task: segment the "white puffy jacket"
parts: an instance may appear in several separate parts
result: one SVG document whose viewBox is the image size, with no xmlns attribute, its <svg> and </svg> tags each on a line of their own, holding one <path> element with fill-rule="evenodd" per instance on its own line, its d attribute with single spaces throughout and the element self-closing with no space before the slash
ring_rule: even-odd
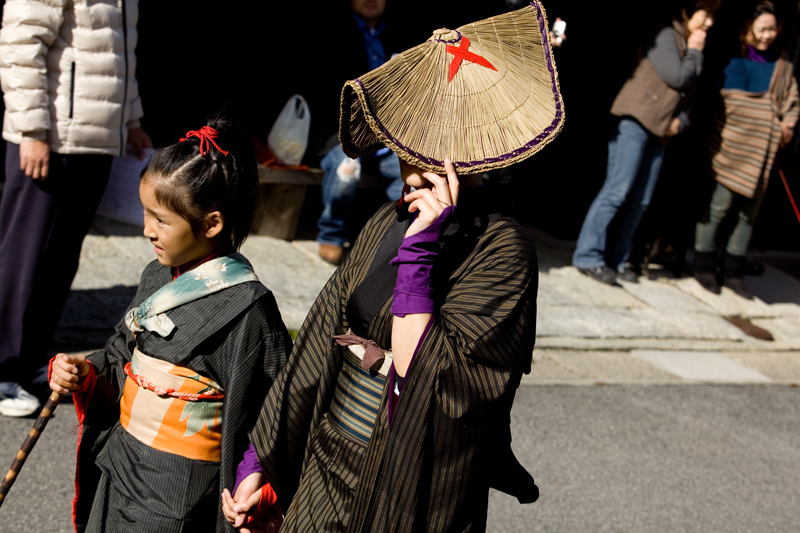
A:
<svg viewBox="0 0 800 533">
<path fill-rule="evenodd" d="M 127 141 L 128 128 L 136 128 L 143 113 L 135 77 L 136 61 L 134 52 L 137 41 L 138 0 L 6 0 L 3 12 L 2 28 L 0 32 L 0 80 L 6 108 L 3 124 L 3 139 L 13 143 L 31 140 L 47 141 L 52 151 L 64 154 L 101 154 L 120 155 Z"/>
</svg>

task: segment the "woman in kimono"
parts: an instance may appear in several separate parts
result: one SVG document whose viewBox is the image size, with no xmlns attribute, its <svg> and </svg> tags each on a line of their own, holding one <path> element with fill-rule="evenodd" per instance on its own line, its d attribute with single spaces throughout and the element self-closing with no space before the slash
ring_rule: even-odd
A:
<svg viewBox="0 0 800 533">
<path fill-rule="evenodd" d="M 800 98 L 791 60 L 775 43 L 781 27 L 771 2 L 765 1 L 758 4 L 752 17 L 746 23 L 740 35 L 742 55 L 731 59 L 725 68 L 715 119 L 716 127 L 712 135 L 710 169 L 717 182 L 710 203 L 696 226 L 695 241 L 695 277 L 702 287 L 718 295 L 721 291 L 716 273 L 718 261 L 718 232 L 723 219 L 730 214 L 736 215 L 737 223 L 727 239 L 723 264 L 724 284 L 741 297 L 752 299 L 753 295 L 744 283 L 743 276 L 748 267 L 746 255 L 755 220 L 765 193 L 777 150 L 791 141 L 800 112 Z"/>
<path fill-rule="evenodd" d="M 437 29 L 429 40 L 345 86 L 341 104 L 340 140 L 345 153 L 354 158 L 386 145 L 399 154 L 406 193 L 400 203 L 387 204 L 374 215 L 359 236 L 351 253 L 322 291 L 303 325 L 287 365 L 268 395 L 236 478 L 243 479 L 236 494 L 223 494 L 223 508 L 231 524 L 244 530 L 259 529 L 258 515 L 276 501 L 286 512 L 281 531 L 483 531 L 486 525 L 489 486 L 514 495 L 524 504 L 538 498 L 538 488 L 511 452 L 510 411 L 522 375 L 530 370 L 535 328 L 538 273 L 533 240 L 507 213 L 506 205 L 482 185 L 481 172 L 511 164 L 535 153 L 561 130 L 564 114 L 543 9 L 536 1 L 526 8 L 453 30 Z"/>
<path fill-rule="evenodd" d="M 237 251 L 249 232 L 255 208 L 257 172 L 254 154 L 245 134 L 224 120 L 217 119 L 179 141 L 156 152 L 142 176 L 139 195 L 144 207 L 144 234 L 152 241 L 157 259 L 145 268 L 135 298 L 103 350 L 84 357 L 59 354 L 51 360 L 50 387 L 60 393 L 72 392 L 81 428 L 78 458 L 78 478 L 73 513 L 76 531 L 139 532 L 232 531 L 219 509 L 219 495 L 223 488 L 233 489 L 236 464 L 249 442 L 245 431 L 252 427 L 267 391 L 285 362 L 292 345 L 271 292 L 258 280 L 248 260 Z"/>
</svg>

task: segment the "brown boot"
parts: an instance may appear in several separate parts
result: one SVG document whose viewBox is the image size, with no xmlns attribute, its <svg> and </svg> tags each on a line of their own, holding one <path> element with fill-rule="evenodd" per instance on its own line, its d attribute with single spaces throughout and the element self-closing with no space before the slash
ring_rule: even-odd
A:
<svg viewBox="0 0 800 533">
<path fill-rule="evenodd" d="M 339 266 L 342 262 L 344 249 L 340 246 L 325 244 L 319 244 L 319 254 L 321 258 L 327 262 Z"/>
</svg>

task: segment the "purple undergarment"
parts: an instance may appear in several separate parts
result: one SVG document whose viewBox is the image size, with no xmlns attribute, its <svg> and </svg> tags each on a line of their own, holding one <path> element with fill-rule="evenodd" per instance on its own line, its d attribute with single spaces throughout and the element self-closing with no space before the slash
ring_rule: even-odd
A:
<svg viewBox="0 0 800 533">
<path fill-rule="evenodd" d="M 433 289 L 431 285 L 431 270 L 440 250 L 439 238 L 446 228 L 456 209 L 453 204 L 444 209 L 437 219 L 429 226 L 416 234 L 404 239 L 398 251 L 397 257 L 392 260 L 390 264 L 398 266 L 398 274 L 394 294 L 392 312 L 395 316 L 403 317 L 407 314 L 433 313 Z"/>
<path fill-rule="evenodd" d="M 240 484 L 245 478 L 254 473 L 263 473 L 263 470 L 258 460 L 256 452 L 252 443 L 250 443 L 248 449 L 244 452 L 243 459 L 239 464 L 237 469 L 234 489 L 231 495 L 235 495 L 237 489 Z"/>
</svg>

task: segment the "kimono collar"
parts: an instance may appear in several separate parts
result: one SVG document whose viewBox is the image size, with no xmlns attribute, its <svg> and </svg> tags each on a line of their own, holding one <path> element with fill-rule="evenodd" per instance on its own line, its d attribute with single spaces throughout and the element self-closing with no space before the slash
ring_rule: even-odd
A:
<svg viewBox="0 0 800 533">
<path fill-rule="evenodd" d="M 251 265 L 241 254 L 235 253 L 230 255 L 211 259 L 179 276 L 171 282 L 165 285 L 149 297 L 137 307 L 130 310 L 125 317 L 125 322 L 129 329 L 135 333 L 147 330 L 166 338 L 175 328 L 175 324 L 164 314 L 169 310 L 199 299 L 232 286 L 251 281 L 259 281 Z"/>
</svg>

